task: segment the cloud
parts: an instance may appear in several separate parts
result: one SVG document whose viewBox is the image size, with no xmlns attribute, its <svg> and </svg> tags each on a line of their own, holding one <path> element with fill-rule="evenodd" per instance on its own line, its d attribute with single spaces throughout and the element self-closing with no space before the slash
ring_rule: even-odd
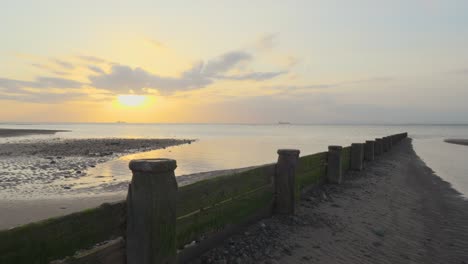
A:
<svg viewBox="0 0 468 264">
<path fill-rule="evenodd" d="M 212 83 L 212 81 L 201 74 L 203 64 L 198 64 L 178 77 L 163 77 L 150 73 L 139 67 L 133 68 L 123 65 L 113 65 L 110 73 L 106 73 L 89 77 L 92 86 L 99 88 L 111 90 L 117 92 L 127 92 L 130 90 L 135 90 L 139 91 L 144 88 L 154 88 L 160 90 L 160 92 L 165 93 L 177 90 L 181 90 L 199 88 L 203 87 Z"/>
<path fill-rule="evenodd" d="M 219 55 L 214 58 L 196 63 L 190 68 L 184 71 L 178 76 L 162 76 L 139 67 L 133 67 L 121 64 L 111 64 L 105 60 L 97 57 L 79 55 L 78 58 L 89 63 L 85 68 L 92 72 L 87 77 L 89 81 L 85 82 L 78 81 L 71 78 L 64 78 L 45 76 L 38 76 L 35 80 L 29 81 L 6 78 L 0 78 L 0 89 L 8 94 L 10 99 L 35 101 L 44 98 L 44 101 L 72 98 L 65 95 L 61 96 L 48 93 L 47 89 L 77 89 L 89 87 L 105 90 L 110 94 L 127 93 L 131 91 L 141 94 L 147 94 L 151 91 L 157 90 L 162 95 L 172 94 L 179 91 L 185 91 L 203 88 L 217 81 L 224 80 L 238 81 L 249 80 L 258 82 L 275 78 L 288 72 L 286 71 L 272 71 L 268 72 L 244 71 L 246 64 L 253 62 L 254 56 L 246 51 L 236 50 Z M 67 69 L 74 69 L 75 65 L 63 60 L 53 59 L 54 64 L 58 65 L 65 71 L 52 69 L 46 64 L 34 64 L 34 66 L 43 69 L 47 69 L 58 75 L 67 75 Z M 111 67 L 109 72 L 104 71 L 98 64 L 105 63 Z M 41 98 L 36 94 L 38 90 L 42 93 Z M 36 88 L 32 93 L 29 88 Z M 45 98 L 51 96 L 50 100 Z M 18 93 L 22 95 L 17 97 Z"/>
<path fill-rule="evenodd" d="M 88 68 L 89 69 L 94 72 L 100 74 L 105 74 L 105 73 L 101 68 L 97 66 L 89 65 Z"/>
<path fill-rule="evenodd" d="M 257 42 L 256 45 L 259 50 L 270 50 L 275 46 L 275 42 L 277 38 L 277 34 L 273 33 L 269 33 L 271 34 L 266 34 L 261 37 Z"/>
<path fill-rule="evenodd" d="M 106 60 L 98 57 L 93 56 L 79 55 L 76 56 L 76 57 L 81 60 L 92 63 L 110 63 Z"/>
<path fill-rule="evenodd" d="M 254 72 L 245 74 L 235 75 L 225 76 L 227 75 L 219 75 L 215 77 L 219 79 L 238 80 L 245 80 L 262 81 L 274 78 L 280 75 L 285 74 L 289 71 L 278 71 L 276 72 Z"/>
<path fill-rule="evenodd" d="M 211 76 L 228 71 L 241 62 L 248 61 L 252 60 L 252 56 L 246 52 L 240 51 L 236 51 L 230 52 L 224 54 L 217 58 L 208 61 L 204 67 L 203 72 L 205 76 Z"/>
<path fill-rule="evenodd" d="M 250 61 L 254 58 L 249 54 L 242 51 L 232 51 L 224 54 L 214 59 L 204 62 L 197 63 L 177 77 L 166 77 L 151 73 L 139 67 L 134 68 L 124 65 L 113 65 L 111 69 L 110 73 L 103 73 L 89 77 L 92 86 L 117 92 L 126 92 L 133 90 L 140 92 L 144 88 L 153 88 L 158 90 L 163 94 L 170 93 L 176 91 L 202 88 L 213 83 L 217 79 L 242 80 L 249 80 L 260 81 L 274 78 L 286 72 L 283 71 L 275 72 L 255 72 L 233 75 L 226 75 L 224 74 L 234 69 L 241 63 Z"/>
<path fill-rule="evenodd" d="M 12 79 L 4 78 L 0 78 L 0 88 L 4 88 L 12 90 L 18 90 L 22 88 L 78 88 L 83 86 L 83 83 L 73 80 L 64 78 L 46 77 L 41 76 L 36 78 L 36 80 L 32 81 L 24 81 Z"/>
<path fill-rule="evenodd" d="M 0 99 L 3 100 L 8 100 L 24 102 L 41 103 L 45 103 L 49 104 L 52 103 L 62 103 L 65 101 L 80 100 L 90 100 L 89 95 L 82 93 L 46 93 L 42 92 L 40 93 L 28 93 L 6 94 L 1 94 Z"/>
<path fill-rule="evenodd" d="M 56 59 L 51 60 L 56 64 L 61 67 L 69 70 L 73 70 L 75 67 L 73 64 L 62 60 Z"/>
</svg>

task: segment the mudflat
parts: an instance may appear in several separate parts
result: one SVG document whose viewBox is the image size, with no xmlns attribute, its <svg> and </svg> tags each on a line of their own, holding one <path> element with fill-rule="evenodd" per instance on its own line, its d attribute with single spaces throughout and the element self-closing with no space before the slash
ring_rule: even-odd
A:
<svg viewBox="0 0 468 264">
<path fill-rule="evenodd" d="M 445 141 L 445 142 L 453 144 L 464 145 L 468 145 L 468 139 L 447 139 L 443 141 Z"/>
<path fill-rule="evenodd" d="M 10 129 L 0 128 L 0 137 L 14 137 L 18 136 L 37 135 L 43 135 L 54 134 L 58 132 L 70 132 L 66 130 L 53 130 L 33 129 Z"/>
<path fill-rule="evenodd" d="M 222 245 L 208 252 L 192 262 L 197 263 L 437 263 L 468 263 L 468 202 L 447 183 L 433 173 L 415 153 L 410 139 L 405 139 L 388 153 L 379 157 L 361 172 L 347 173 L 345 182 L 341 185 L 324 185 L 305 195 L 299 205 L 295 216 L 274 216 L 251 226 L 243 233 L 232 237 Z"/>
</svg>

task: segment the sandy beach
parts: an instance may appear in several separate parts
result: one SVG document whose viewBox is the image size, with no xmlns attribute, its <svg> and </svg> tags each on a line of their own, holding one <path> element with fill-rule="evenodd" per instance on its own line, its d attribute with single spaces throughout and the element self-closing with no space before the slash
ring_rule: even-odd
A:
<svg viewBox="0 0 468 264">
<path fill-rule="evenodd" d="M 462 145 L 467 145 L 468 147 L 468 139 L 445 139 L 447 140 L 443 140 L 448 143 Z"/>
<path fill-rule="evenodd" d="M 295 217 L 275 216 L 251 226 L 242 234 L 232 237 L 221 246 L 212 250 L 193 262 L 198 263 L 468 263 L 468 201 L 463 199 L 450 185 L 433 173 L 415 153 L 409 139 L 404 141 L 368 167 L 362 172 L 349 173 L 343 185 L 325 185 L 307 194 L 301 202 Z"/>
</svg>

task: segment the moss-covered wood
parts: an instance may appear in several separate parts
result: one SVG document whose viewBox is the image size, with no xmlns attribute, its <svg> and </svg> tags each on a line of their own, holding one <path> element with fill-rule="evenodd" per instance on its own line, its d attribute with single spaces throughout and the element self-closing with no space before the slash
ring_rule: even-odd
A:
<svg viewBox="0 0 468 264">
<path fill-rule="evenodd" d="M 349 147 L 344 147 L 342 151 L 342 172 L 343 174 L 350 169 L 351 163 L 351 146 L 347 146 Z"/>
<path fill-rule="evenodd" d="M 104 204 L 97 208 L 91 209 L 61 217 L 54 218 L 22 226 L 8 230 L 0 231 L 0 264 L 37 264 L 48 263 L 52 260 L 60 259 L 74 254 L 77 250 L 90 248 L 97 243 L 110 239 L 123 236 L 125 228 L 126 210 L 126 206 L 125 202 L 110 204 Z"/>
<path fill-rule="evenodd" d="M 251 192 L 227 200 L 211 207 L 196 212 L 187 216 L 179 217 L 177 221 L 177 244 L 179 248 L 207 234 L 215 232 L 231 224 L 238 224 L 253 215 L 261 209 L 267 207 L 271 208 L 273 201 L 273 188 L 272 184 L 270 184 L 262 187 L 262 186 Z"/>
<path fill-rule="evenodd" d="M 234 196 L 245 193 L 267 184 L 271 183 L 274 173 L 275 164 L 266 165 L 239 173 L 218 177 L 197 182 L 193 184 L 185 186 L 179 188 L 177 206 L 177 216 L 183 216 L 205 207 L 210 206 Z"/>
<path fill-rule="evenodd" d="M 298 166 L 296 172 L 296 195 L 299 195 L 304 188 L 317 183 L 324 179 L 326 177 L 327 151 L 319 153 L 302 157 L 299 159 Z"/>
</svg>

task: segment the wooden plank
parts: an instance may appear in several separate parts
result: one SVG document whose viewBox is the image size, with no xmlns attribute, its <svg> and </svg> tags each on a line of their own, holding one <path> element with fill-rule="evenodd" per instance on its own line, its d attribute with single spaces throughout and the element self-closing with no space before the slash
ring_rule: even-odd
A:
<svg viewBox="0 0 468 264">
<path fill-rule="evenodd" d="M 298 168 L 296 174 L 296 196 L 298 197 L 303 189 L 311 185 L 321 182 L 326 176 L 327 152 L 319 153 L 302 157 L 299 160 Z"/>
<path fill-rule="evenodd" d="M 265 206 L 271 206 L 273 199 L 273 185 L 269 184 L 258 189 L 250 193 L 229 199 L 216 205 L 183 217 L 179 217 L 177 221 L 177 244 L 179 248 L 183 248 L 183 246 L 208 234 L 221 230 L 227 226 L 241 222 Z"/>
<path fill-rule="evenodd" d="M 124 239 L 121 237 L 107 242 L 105 244 L 99 245 L 89 250 L 81 252 L 71 257 L 67 257 L 66 259 L 51 262 L 50 264 L 126 264 L 125 245 Z"/>
<path fill-rule="evenodd" d="M 235 234 L 239 234 L 249 226 L 259 221 L 272 215 L 273 207 L 273 201 L 270 203 L 263 207 L 256 210 L 250 215 L 245 218 L 245 219 L 238 222 L 234 225 L 227 225 L 224 229 L 214 233 L 204 236 L 204 239 L 195 244 L 189 247 L 185 248 L 178 253 L 178 263 L 182 264 L 184 263 L 188 263 L 197 257 L 201 255 L 207 251 L 218 246 L 224 242 L 231 236 Z"/>
<path fill-rule="evenodd" d="M 350 169 L 351 163 L 351 146 L 347 146 L 349 147 L 344 147 L 342 151 L 342 172 L 343 174 Z"/>
<path fill-rule="evenodd" d="M 210 206 L 234 196 L 241 194 L 265 185 L 271 183 L 274 175 L 275 164 L 269 164 L 239 173 L 218 177 L 197 182 L 196 183 L 180 187 L 178 192 L 177 211 L 177 216 L 180 217 L 205 207 Z"/>
<path fill-rule="evenodd" d="M 53 260 L 61 259 L 67 256 L 72 256 L 78 250 L 92 248 L 96 243 L 123 236 L 125 228 L 126 210 L 126 203 L 123 201 L 118 203 L 108 204 L 104 204 L 99 207 L 64 216 L 33 223 L 8 230 L 0 231 L 0 264 L 12 263 L 19 264 L 37 264 L 48 263 Z"/>
<path fill-rule="evenodd" d="M 327 155 L 328 152 L 319 152 L 321 153 L 316 153 L 311 155 L 303 156 L 299 158 L 298 166 L 296 171 L 299 172 L 305 172 L 310 170 L 314 170 L 318 164 L 322 165 L 322 164 L 326 163 Z"/>
</svg>

